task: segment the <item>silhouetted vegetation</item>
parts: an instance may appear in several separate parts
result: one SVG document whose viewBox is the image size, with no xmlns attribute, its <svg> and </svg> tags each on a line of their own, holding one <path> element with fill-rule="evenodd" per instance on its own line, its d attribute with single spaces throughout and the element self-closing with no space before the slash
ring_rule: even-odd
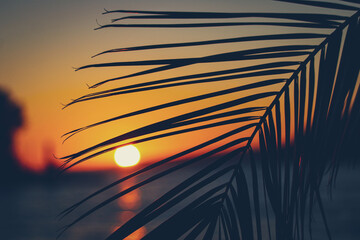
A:
<svg viewBox="0 0 360 240">
<path fill-rule="evenodd" d="M 21 107 L 11 99 L 9 94 L 5 90 L 0 89 L 0 150 L 1 165 L 0 172 L 0 185 L 8 185 L 13 183 L 21 178 L 23 172 L 21 168 L 18 160 L 14 153 L 14 135 L 17 129 L 18 129 L 22 126 L 24 121 L 23 118 Z"/>
<path fill-rule="evenodd" d="M 329 2 L 281 0 L 285 2 L 311 6 L 315 9 L 338 9 L 349 14 L 299 13 L 242 13 L 106 10 L 103 14 L 130 14 L 130 16 L 114 18 L 112 22 L 97 28 L 199 28 L 237 26 L 286 27 L 294 32 L 285 33 L 281 32 L 270 34 L 189 42 L 125 47 L 104 51 L 96 56 L 105 54 L 147 50 L 200 46 L 231 43 L 256 42 L 265 45 L 254 44 L 252 49 L 236 49 L 232 51 L 200 57 L 173 58 L 90 64 L 77 69 L 130 66 L 147 66 L 151 68 L 131 74 L 101 81 L 90 88 L 96 88 L 110 82 L 140 76 L 206 63 L 215 63 L 230 67 L 225 70 L 204 72 L 170 78 L 150 80 L 144 83 L 124 85 L 109 90 L 94 92 L 74 100 L 67 106 L 90 100 L 194 84 L 207 84 L 244 79 L 253 80 L 234 87 L 202 94 L 124 114 L 71 131 L 64 136 L 69 137 L 92 127 L 158 110 L 223 96 L 233 96 L 230 100 L 226 99 L 198 110 L 191 111 L 127 132 L 78 152 L 64 157 L 66 169 L 99 155 L 130 143 L 134 144 L 190 132 L 228 125 L 234 126 L 231 131 L 221 132 L 214 138 L 143 168 L 103 188 L 63 211 L 62 215 L 66 216 L 90 199 L 127 180 L 143 174 L 152 169 L 159 169 L 143 180 L 92 207 L 64 228 L 69 228 L 91 214 L 126 194 L 195 163 L 204 163 L 203 168 L 168 191 L 111 234 L 108 239 L 124 239 L 138 229 L 152 222 L 160 215 L 165 214 L 166 219 L 151 229 L 143 239 L 216 239 L 308 239 L 312 237 L 313 210 L 317 208 L 321 215 L 326 235 L 331 238 L 331 229 L 328 225 L 319 186 L 327 175 L 331 187 L 339 167 L 354 151 L 359 140 L 359 124 L 360 95 L 358 90 L 360 62 L 360 11 L 356 1 Z M 158 167 L 214 144 L 219 144 L 209 151 L 175 166 L 170 166 L 164 170 Z M 148 23 L 152 20 L 193 20 L 198 22 Z M 245 173 L 243 167 L 245 158 L 250 160 L 251 173 Z M 140 24 L 133 23 L 127 24 L 117 23 L 128 19 L 148 21 Z M 210 163 L 204 160 L 220 153 L 226 153 Z M 269 104 L 264 107 L 253 104 L 267 98 Z M 220 22 L 221 19 L 237 19 L 233 22 Z M 259 145 L 259 154 L 254 154 L 253 149 Z M 255 17 L 259 21 L 246 21 Z M 205 18 L 206 23 L 198 23 Z M 329 32 L 319 34 L 320 30 Z M 240 67 L 233 67 L 240 62 Z"/>
</svg>

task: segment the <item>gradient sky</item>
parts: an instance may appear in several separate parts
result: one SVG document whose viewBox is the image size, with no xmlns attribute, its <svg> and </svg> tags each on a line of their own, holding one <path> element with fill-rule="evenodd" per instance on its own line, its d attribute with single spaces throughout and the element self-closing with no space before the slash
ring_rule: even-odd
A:
<svg viewBox="0 0 360 240">
<path fill-rule="evenodd" d="M 71 1 L 67 0 L 2 0 L 0 4 L 0 87 L 7 89 L 15 100 L 24 107 L 25 125 L 18 133 L 16 141 L 16 150 L 19 157 L 26 166 L 39 171 L 45 166 L 44 159 L 49 152 L 53 152 L 56 156 L 63 156 L 77 151 L 119 133 L 130 130 L 186 110 L 185 108 L 158 112 L 133 120 L 127 120 L 101 128 L 93 129 L 79 135 L 62 144 L 61 135 L 76 128 L 127 112 L 185 96 L 191 96 L 198 92 L 218 90 L 219 86 L 214 85 L 203 88 L 185 87 L 181 93 L 173 88 L 156 94 L 148 93 L 82 103 L 63 110 L 61 104 L 67 103 L 72 99 L 91 92 L 86 86 L 105 79 L 133 72 L 135 68 L 92 69 L 75 72 L 73 68 L 93 63 L 111 61 L 132 61 L 142 59 L 155 59 L 169 57 L 183 57 L 189 55 L 189 50 L 147 52 L 114 54 L 90 59 L 92 55 L 111 48 L 170 42 L 212 39 L 237 36 L 250 33 L 257 34 L 272 33 L 268 28 L 257 32 L 250 29 L 229 27 L 225 29 L 196 30 L 140 29 L 106 29 L 94 31 L 97 19 L 99 23 L 108 23 L 113 16 L 102 16 L 103 8 L 110 10 L 121 9 L 187 11 L 210 11 L 229 12 L 258 11 L 297 11 L 301 8 L 296 5 L 283 4 L 264 0 L 181 0 L 162 1 L 158 0 L 108 0 L 104 1 L 86 0 Z M 179 149 L 178 144 L 185 148 L 194 144 L 188 137 L 182 136 L 145 144 L 139 147 L 145 161 L 169 154 Z M 99 167 L 114 166 L 111 154 L 107 154 L 97 161 L 91 160 L 85 167 Z M 197 56 L 204 56 L 216 52 L 221 52 L 231 49 L 232 46 L 217 47 L 213 48 L 200 48 L 191 52 Z M 197 134 L 196 141 L 204 140 L 215 132 L 207 134 Z M 191 69 L 174 70 L 173 75 L 191 72 Z M 210 66 L 204 66 L 197 71 L 206 71 Z M 116 82 L 98 90 L 116 86 Z M 189 106 L 187 109 L 193 109 L 204 105 Z M 308 12 L 312 10 L 308 7 L 301 7 Z M 146 79 L 140 78 L 132 81 L 141 81 Z M 130 83 L 130 79 L 123 82 Z M 229 83 L 226 87 L 233 86 Z"/>
</svg>

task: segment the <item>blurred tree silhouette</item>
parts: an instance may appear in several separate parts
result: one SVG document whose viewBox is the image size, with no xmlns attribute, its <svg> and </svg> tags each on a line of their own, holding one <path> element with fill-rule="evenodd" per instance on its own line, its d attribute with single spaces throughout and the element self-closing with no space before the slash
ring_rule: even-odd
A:
<svg viewBox="0 0 360 240">
<path fill-rule="evenodd" d="M 0 184 L 6 184 L 14 182 L 15 179 L 19 179 L 18 173 L 20 173 L 21 169 L 13 150 L 13 139 L 15 131 L 24 124 L 21 107 L 12 100 L 9 95 L 4 89 L 0 89 L 0 116 L 1 114 L 0 123 L 0 157 L 2 166 L 0 170 Z"/>
</svg>

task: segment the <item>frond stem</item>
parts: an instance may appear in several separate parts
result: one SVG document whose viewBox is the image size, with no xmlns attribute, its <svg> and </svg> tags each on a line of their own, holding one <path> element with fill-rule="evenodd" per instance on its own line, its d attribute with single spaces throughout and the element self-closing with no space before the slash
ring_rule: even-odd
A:
<svg viewBox="0 0 360 240">
<path fill-rule="evenodd" d="M 342 31 L 348 26 L 350 22 L 359 17 L 360 17 L 360 10 L 353 15 L 347 19 L 336 29 L 318 45 L 300 65 L 294 72 L 290 78 L 289 78 L 270 104 L 267 108 L 264 114 L 260 119 L 248 141 L 246 147 L 245 145 L 244 150 L 227 184 L 227 186 L 224 192 L 224 196 L 226 196 L 235 177 L 241 165 L 243 159 L 246 153 L 249 149 L 253 140 L 257 133 L 277 102 L 278 102 L 283 93 L 287 90 L 292 82 L 296 79 L 298 75 L 305 67 L 316 55 L 320 50 L 324 48 L 331 38 L 332 38 L 337 34 Z M 226 197 L 222 197 L 221 203 L 222 205 Z"/>
</svg>

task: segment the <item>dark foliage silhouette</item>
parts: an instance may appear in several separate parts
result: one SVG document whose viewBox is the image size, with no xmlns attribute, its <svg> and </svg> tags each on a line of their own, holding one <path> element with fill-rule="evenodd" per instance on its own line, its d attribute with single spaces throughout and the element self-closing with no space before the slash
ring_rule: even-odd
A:
<svg viewBox="0 0 360 240">
<path fill-rule="evenodd" d="M 148 66 L 152 68 L 131 74 L 102 81 L 90 87 L 95 89 L 109 82 L 146 75 L 206 63 L 216 63 L 229 66 L 227 70 L 210 71 L 120 86 L 112 89 L 91 93 L 73 100 L 67 106 L 96 99 L 146 91 L 197 84 L 208 84 L 238 80 L 252 80 L 234 87 L 193 96 L 124 114 L 80 128 L 65 134 L 66 139 L 84 130 L 121 119 L 137 116 L 146 113 L 222 96 L 230 96 L 226 100 L 160 121 L 120 135 L 65 157 L 64 169 L 70 168 L 93 157 L 130 143 L 139 143 L 190 132 L 229 125 L 234 128 L 227 132 L 220 132 L 218 136 L 139 170 L 103 188 L 65 210 L 62 216 L 69 214 L 89 199 L 129 179 L 155 169 L 159 170 L 136 184 L 91 208 L 64 228 L 65 230 L 94 212 L 130 192 L 176 171 L 196 163 L 204 163 L 204 168 L 183 181 L 159 198 L 114 232 L 108 239 L 123 239 L 163 214 L 186 202 L 181 208 L 151 230 L 143 239 L 273 239 L 311 239 L 312 213 L 315 207 L 320 210 L 327 236 L 331 237 L 319 188 L 325 176 L 329 176 L 330 187 L 335 180 L 339 165 L 347 161 L 356 162 L 356 144 L 359 139 L 360 96 L 358 92 L 360 60 L 360 39 L 359 6 L 357 1 L 342 1 L 338 3 L 315 1 L 299 1 L 283 0 L 284 4 L 293 3 L 311 6 L 315 9 L 337 9 L 349 13 L 341 15 L 317 13 L 239 13 L 106 10 L 104 14 L 126 13 L 131 15 L 113 19 L 112 23 L 97 28 L 199 28 L 235 26 L 288 28 L 288 33 L 279 32 L 269 35 L 246 36 L 200 41 L 126 47 L 108 50 L 94 56 L 125 52 L 236 43 L 256 42 L 264 46 L 198 57 L 160 59 L 90 64 L 77 69 L 130 66 Z M 169 162 L 210 146 L 216 146 L 211 150 L 174 166 L 159 168 Z M 152 19 L 163 20 L 177 19 L 177 23 L 147 23 Z M 146 23 L 119 24 L 118 21 L 146 19 Z M 245 161 L 249 162 L 251 170 L 250 176 L 243 171 Z M 265 214 L 268 223 L 262 225 L 261 220 Z M 180 22 L 189 19 L 198 21 L 196 23 Z M 219 156 L 210 162 L 204 161 L 213 156 Z M 197 23 L 201 19 L 212 20 L 202 23 Z M 236 19 L 232 21 L 221 22 L 221 19 Z M 252 150 L 259 145 L 259 153 Z M 237 62 L 243 63 L 238 67 L 234 67 Z M 259 21 L 247 21 L 255 17 Z M 268 104 L 258 105 L 266 100 Z"/>
<path fill-rule="evenodd" d="M 22 112 L 20 106 L 15 103 L 10 97 L 8 93 L 1 89 L 0 90 L 0 112 L 1 116 L 0 121 L 0 147 L 1 165 L 2 163 L 0 178 L 1 185 L 7 185 L 18 179 L 18 175 L 21 171 L 21 169 L 17 159 L 14 153 L 13 144 L 13 140 L 14 134 L 17 129 L 22 126 L 23 122 Z"/>
</svg>

